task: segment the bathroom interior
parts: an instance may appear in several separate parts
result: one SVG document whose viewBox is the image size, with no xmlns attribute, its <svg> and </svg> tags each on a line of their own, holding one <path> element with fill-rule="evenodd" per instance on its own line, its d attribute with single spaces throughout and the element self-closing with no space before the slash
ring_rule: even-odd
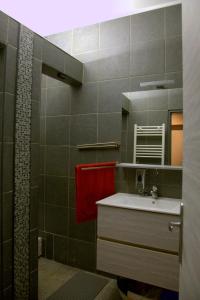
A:
<svg viewBox="0 0 200 300">
<path fill-rule="evenodd" d="M 73 299 L 96 300 L 145 299 L 200 300 L 198 250 L 200 243 L 198 235 L 200 206 L 198 200 L 200 190 L 199 137 L 198 77 L 198 53 L 192 46 L 196 41 L 200 26 L 200 21 L 194 26 L 192 19 L 197 15 L 200 5 L 194 0 L 190 3 L 186 1 L 173 1 L 147 8 L 129 15 L 42 37 L 0 10 L 0 210 L 0 299 L 39 300 Z"/>
</svg>

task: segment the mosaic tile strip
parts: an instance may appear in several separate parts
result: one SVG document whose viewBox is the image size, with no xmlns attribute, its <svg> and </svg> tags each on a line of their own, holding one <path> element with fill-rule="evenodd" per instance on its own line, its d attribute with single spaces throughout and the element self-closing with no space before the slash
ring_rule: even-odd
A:
<svg viewBox="0 0 200 300">
<path fill-rule="evenodd" d="M 33 32 L 21 25 L 20 30 L 19 42 L 18 59 L 17 84 L 16 107 L 16 121 L 15 144 L 15 211 L 14 215 L 15 219 L 14 226 L 14 277 L 15 299 L 25 300 L 29 298 L 29 247 L 30 211 L 30 173 L 31 169 L 30 156 L 31 124 L 31 103 L 32 81 L 32 70 L 33 48 Z"/>
</svg>

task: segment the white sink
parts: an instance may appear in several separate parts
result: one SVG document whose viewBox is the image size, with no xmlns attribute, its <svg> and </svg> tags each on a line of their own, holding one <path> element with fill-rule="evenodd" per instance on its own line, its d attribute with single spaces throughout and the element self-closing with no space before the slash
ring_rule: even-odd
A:
<svg viewBox="0 0 200 300">
<path fill-rule="evenodd" d="M 155 200 L 152 197 L 148 196 L 142 196 L 134 194 L 121 193 L 117 193 L 113 195 L 97 202 L 97 205 L 103 205 L 115 207 L 125 208 L 139 210 L 148 211 L 167 214 L 180 215 L 180 211 L 181 201 L 180 199 L 176 199 L 168 198 L 161 197 Z"/>
</svg>

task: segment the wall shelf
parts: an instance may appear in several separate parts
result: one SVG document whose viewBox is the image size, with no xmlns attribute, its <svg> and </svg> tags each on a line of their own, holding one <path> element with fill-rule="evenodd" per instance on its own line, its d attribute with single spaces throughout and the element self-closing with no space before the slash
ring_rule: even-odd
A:
<svg viewBox="0 0 200 300">
<path fill-rule="evenodd" d="M 142 164 L 126 163 L 120 163 L 115 166 L 122 168 L 127 168 L 144 169 L 148 169 L 165 170 L 178 171 L 182 171 L 182 166 L 176 166 L 166 165 L 146 164 Z"/>
</svg>

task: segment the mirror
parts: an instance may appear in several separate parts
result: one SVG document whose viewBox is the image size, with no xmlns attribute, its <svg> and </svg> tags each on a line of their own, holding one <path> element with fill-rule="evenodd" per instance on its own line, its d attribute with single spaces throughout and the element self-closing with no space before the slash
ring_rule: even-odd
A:
<svg viewBox="0 0 200 300">
<path fill-rule="evenodd" d="M 129 92 L 124 92 L 123 95 L 127 108 L 127 100 L 128 102 L 128 113 L 123 115 L 122 119 L 123 123 L 122 128 L 122 161 L 130 163 L 149 164 L 178 165 L 182 165 L 183 137 L 183 111 L 182 88 L 165 88 L 159 85 L 157 89 Z M 148 83 L 143 83 L 146 88 Z"/>
</svg>

